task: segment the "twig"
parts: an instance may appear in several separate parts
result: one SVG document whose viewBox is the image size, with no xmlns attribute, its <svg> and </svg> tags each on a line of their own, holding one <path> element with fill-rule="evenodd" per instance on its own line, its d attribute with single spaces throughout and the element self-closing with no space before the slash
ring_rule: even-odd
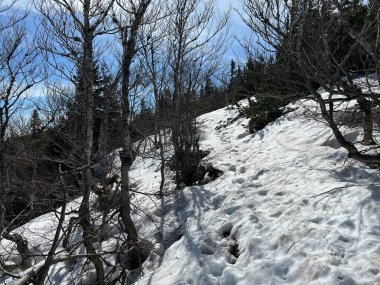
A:
<svg viewBox="0 0 380 285">
<path fill-rule="evenodd" d="M 330 193 L 335 191 L 338 190 L 342 190 L 347 186 L 343 186 L 341 187 L 337 187 L 321 193 L 316 195 L 311 196 L 311 198 L 315 198 L 325 194 L 330 194 Z"/>
</svg>

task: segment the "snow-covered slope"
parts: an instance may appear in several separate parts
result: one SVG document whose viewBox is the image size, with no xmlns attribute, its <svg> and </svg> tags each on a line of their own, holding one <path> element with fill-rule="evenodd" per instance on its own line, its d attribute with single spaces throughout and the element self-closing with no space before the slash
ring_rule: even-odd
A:
<svg viewBox="0 0 380 285">
<path fill-rule="evenodd" d="M 212 150 L 207 159 L 224 172 L 222 177 L 207 185 L 187 188 L 182 191 L 182 198 L 189 204 L 179 213 L 186 218 L 184 236 L 167 250 L 160 266 L 153 272 L 147 272 L 145 278 L 137 284 L 213 284 L 230 285 L 275 284 L 373 284 L 380 283 L 380 191 L 377 172 L 362 165 L 347 161 L 345 151 L 337 148 L 327 128 L 322 124 L 304 117 L 302 108 L 281 118 L 256 134 L 250 135 L 244 126 L 248 122 L 242 119 L 224 128 L 216 130 L 218 126 L 237 115 L 236 111 L 225 108 L 205 115 L 199 119 L 203 122 L 202 148 Z"/>
<path fill-rule="evenodd" d="M 285 115 L 256 134 L 251 135 L 246 131 L 247 120 L 243 118 L 226 125 L 229 120 L 237 117 L 238 113 L 235 108 L 226 108 L 201 116 L 201 148 L 212 152 L 204 159 L 225 173 L 222 177 L 206 185 L 185 188 L 162 201 L 148 196 L 136 194 L 135 204 L 143 210 L 136 213 L 135 218 L 141 238 L 152 241 L 155 248 L 144 265 L 144 275 L 136 280 L 134 284 L 168 285 L 173 284 L 214 285 L 300 284 L 338 284 L 342 285 L 365 284 L 380 284 L 380 186 L 377 172 L 363 165 L 346 159 L 345 151 L 337 147 L 328 129 L 321 123 L 306 117 L 303 106 L 298 106 L 298 110 Z M 153 158 L 138 158 L 134 165 L 131 174 L 140 192 L 157 192 L 160 179 L 158 169 L 159 161 Z M 60 262 L 50 271 L 57 285 L 68 283 L 69 275 L 63 267 L 68 265 Z M 43 216 L 25 226 L 37 228 Z M 112 239 L 101 244 L 102 248 L 112 248 Z M 92 284 L 89 278 L 86 284 Z"/>
</svg>

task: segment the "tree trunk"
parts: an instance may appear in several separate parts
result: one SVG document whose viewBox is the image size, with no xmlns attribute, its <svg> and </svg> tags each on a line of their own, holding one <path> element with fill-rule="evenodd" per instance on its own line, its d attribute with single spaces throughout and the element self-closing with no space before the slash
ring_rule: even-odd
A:
<svg viewBox="0 0 380 285">
<path fill-rule="evenodd" d="M 131 217 L 130 193 L 129 184 L 129 171 L 134 159 L 130 135 L 130 126 L 129 122 L 130 118 L 130 107 L 129 103 L 130 83 L 130 75 L 131 73 L 130 68 L 135 50 L 135 38 L 129 39 L 130 40 L 124 38 L 123 47 L 122 78 L 122 113 L 121 124 L 123 144 L 122 151 L 120 152 L 121 168 L 121 216 L 125 232 L 127 233 L 128 246 L 130 250 L 130 269 L 138 268 L 140 264 L 140 251 L 138 241 L 138 236 L 136 228 Z"/>
<path fill-rule="evenodd" d="M 348 157 L 359 161 L 365 163 L 370 163 L 380 165 L 380 155 L 369 155 L 360 153 L 356 146 L 350 142 L 346 140 L 341 132 L 333 118 L 329 114 L 326 108 L 325 103 L 321 95 L 314 90 L 311 85 L 311 81 L 307 83 L 309 90 L 318 103 L 320 108 L 323 119 L 325 120 L 331 129 L 339 145 L 346 149 L 348 153 Z"/>
<path fill-rule="evenodd" d="M 380 85 L 380 7 L 377 11 L 377 33 L 375 51 L 374 53 L 375 57 L 375 64 L 377 75 L 378 82 Z"/>
<path fill-rule="evenodd" d="M 363 127 L 364 133 L 362 143 L 364 145 L 371 145 L 375 144 L 373 137 L 373 121 L 371 105 L 371 101 L 367 99 L 363 96 L 358 96 L 357 101 L 362 112 L 362 117 Z"/>
<path fill-rule="evenodd" d="M 4 205 L 7 194 L 7 188 L 5 164 L 5 152 L 4 133 L 3 129 L 6 129 L 2 126 L 0 126 L 1 127 L 0 134 L 0 241 L 5 231 L 5 212 L 6 210 Z"/>
<path fill-rule="evenodd" d="M 121 166 L 121 216 L 125 232 L 127 233 L 127 239 L 129 252 L 128 256 L 129 262 L 125 266 L 129 269 L 135 269 L 140 267 L 140 248 L 139 244 L 138 235 L 135 225 L 131 217 L 131 205 L 130 201 L 129 180 L 129 171 L 132 164 L 133 158 L 132 150 L 123 148 L 123 151 L 120 152 Z"/>
<path fill-rule="evenodd" d="M 29 248 L 27 240 L 25 239 L 20 235 L 16 233 L 12 234 L 6 233 L 4 233 L 4 238 L 13 242 L 16 244 L 16 248 L 19 253 L 21 258 L 20 264 L 16 266 L 18 267 L 18 266 L 23 270 L 27 269 L 31 267 L 32 267 L 32 262 L 33 256 Z"/>
<path fill-rule="evenodd" d="M 128 270 L 139 268 L 141 264 L 140 255 L 141 254 L 137 230 L 131 216 L 131 207 L 129 182 L 129 171 L 134 159 L 133 147 L 132 145 L 130 131 L 130 119 L 131 113 L 129 101 L 131 68 L 132 62 L 136 54 L 136 43 L 139 29 L 146 11 L 152 0 L 141 0 L 137 6 L 130 23 L 129 27 L 120 27 L 121 37 L 123 50 L 122 57 L 121 74 L 122 80 L 121 85 L 121 97 L 122 113 L 121 118 L 122 140 L 123 144 L 120 152 L 121 168 L 121 208 L 120 210 L 122 223 L 127 236 L 128 251 L 129 264 L 124 264 Z"/>
<path fill-rule="evenodd" d="M 93 142 L 93 114 L 94 106 L 93 87 L 94 83 L 93 66 L 93 43 L 94 37 L 89 18 L 91 0 L 85 0 L 83 6 L 84 23 L 83 32 L 83 59 L 79 76 L 82 80 L 79 81 L 83 83 L 83 94 L 79 94 L 83 97 L 82 106 L 85 115 L 84 118 L 84 133 L 83 156 L 83 168 L 82 172 L 83 184 L 83 196 L 79 211 L 79 223 L 83 230 L 83 242 L 90 260 L 94 265 L 96 269 L 96 279 L 98 285 L 104 285 L 104 270 L 102 261 L 98 256 L 93 244 L 95 241 L 94 231 L 91 224 L 90 217 L 90 197 L 92 185 L 92 175 L 91 171 Z"/>
<path fill-rule="evenodd" d="M 37 285 L 43 285 L 47 276 L 48 273 L 51 265 L 57 248 L 58 248 L 60 241 L 60 237 L 63 226 L 65 219 L 66 214 L 67 196 L 67 189 L 65 185 L 61 170 L 61 165 L 59 165 L 60 180 L 60 184 L 61 188 L 63 191 L 63 204 L 61 210 L 60 216 L 55 234 L 52 244 L 45 262 L 41 268 L 38 272 L 35 283 Z"/>
<path fill-rule="evenodd" d="M 131 216 L 130 190 L 129 187 L 129 174 L 130 168 L 133 162 L 133 154 L 130 136 L 130 130 L 129 119 L 130 115 L 129 104 L 129 89 L 130 65 L 128 51 L 125 49 L 124 62 L 124 67 L 122 87 L 122 129 L 123 145 L 121 153 L 120 151 L 121 169 L 121 218 L 123 223 L 124 229 L 127 234 L 127 238 L 128 246 L 130 250 L 129 255 L 130 264 L 126 266 L 130 269 L 134 269 L 140 267 L 140 250 L 138 242 L 138 234 Z"/>
</svg>

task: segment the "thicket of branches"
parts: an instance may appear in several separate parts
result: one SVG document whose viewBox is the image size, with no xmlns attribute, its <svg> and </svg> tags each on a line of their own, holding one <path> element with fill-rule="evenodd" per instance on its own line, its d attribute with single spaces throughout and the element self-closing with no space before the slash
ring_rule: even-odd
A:
<svg viewBox="0 0 380 285">
<path fill-rule="evenodd" d="M 168 166 L 177 174 L 172 183 L 178 187 L 199 183 L 204 173 L 200 169 L 201 151 L 198 143 L 199 135 L 195 118 L 201 113 L 224 105 L 225 98 L 216 98 L 212 82 L 220 63 L 227 34 L 228 13 L 223 15 L 218 12 L 214 1 L 196 0 L 174 1 L 146 0 L 111 0 L 107 1 L 35 0 L 29 10 L 21 12 L 16 3 L 0 3 L 0 40 L 3 48 L 0 58 L 0 138 L 0 237 L 3 247 L 15 246 L 15 250 L 0 258 L 0 270 L 4 278 L 11 277 L 18 280 L 19 284 L 44 284 L 49 282 L 49 268 L 58 263 L 68 261 L 95 269 L 95 284 L 126 283 L 131 272 L 138 271 L 153 246 L 141 241 L 131 213 L 137 209 L 132 204 L 133 184 L 130 180 L 129 173 L 134 160 L 146 150 L 150 155 L 155 154 L 160 161 L 161 183 L 156 195 L 163 200 L 168 191 L 165 186 Z M 34 217 L 52 211 L 56 213 L 57 219 L 53 235 L 32 247 L 26 237 L 12 231 Z M 101 249 L 101 243 L 109 238 L 109 228 L 118 229 L 118 241 L 109 253 Z M 68 212 L 67 203 L 78 197 L 82 197 L 78 206 Z M 18 274 L 26 269 L 30 272 L 23 277 Z M 207 110 L 199 107 L 208 105 Z"/>
<path fill-rule="evenodd" d="M 331 0 L 309 1 L 247 0 L 244 3 L 244 10 L 242 17 L 246 23 L 259 38 L 256 52 L 264 56 L 254 58 L 257 66 L 253 69 L 256 73 L 259 67 L 267 70 L 267 76 L 263 76 L 257 87 L 262 97 L 267 98 L 275 93 L 283 95 L 281 99 L 291 96 L 304 96 L 310 93 L 317 104 L 323 119 L 330 128 L 339 144 L 347 150 L 349 157 L 366 163 L 378 165 L 380 156 L 376 152 L 372 152 L 352 141 L 347 140 L 344 135 L 350 126 L 361 127 L 363 135 L 362 145 L 374 145 L 373 149 L 376 149 L 377 142 L 374 138 L 374 132 L 378 130 L 377 110 L 379 106 L 378 93 L 374 87 L 380 82 L 379 75 L 380 67 L 379 63 L 380 39 L 380 11 L 378 1 L 347 1 Z M 363 82 L 357 82 L 358 77 L 364 78 Z"/>
</svg>

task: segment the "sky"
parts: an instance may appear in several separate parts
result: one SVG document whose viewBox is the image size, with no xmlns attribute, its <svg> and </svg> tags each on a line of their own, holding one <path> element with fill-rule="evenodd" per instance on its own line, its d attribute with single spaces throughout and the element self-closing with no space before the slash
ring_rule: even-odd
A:
<svg viewBox="0 0 380 285">
<path fill-rule="evenodd" d="M 242 11 L 242 5 L 241 0 L 216 0 L 216 2 L 218 9 L 221 13 L 231 10 L 231 14 L 229 30 L 230 36 L 229 46 L 225 54 L 224 53 L 225 61 L 224 59 L 225 64 L 229 66 L 230 61 L 233 59 L 238 62 L 244 63 L 246 59 L 245 53 L 239 42 L 247 41 L 251 33 L 249 29 L 241 19 L 237 11 Z M 18 0 L 14 6 L 21 11 L 27 9 L 28 7 L 32 9 L 31 12 L 39 13 L 33 9 L 31 4 L 31 0 Z M 35 25 L 33 17 L 29 17 L 30 25 L 26 25 L 32 30 Z M 37 96 L 41 96 L 41 88 L 37 87 L 33 93 Z M 6 4 L 11 2 L 13 0 L 0 0 L 0 3 Z M 31 13 L 32 16 L 35 13 Z"/>
<path fill-rule="evenodd" d="M 229 9 L 231 9 L 231 21 L 230 32 L 231 36 L 234 40 L 226 55 L 229 58 L 239 58 L 244 57 L 244 52 L 239 43 L 239 41 L 243 41 L 248 38 L 251 33 L 249 29 L 241 19 L 237 11 L 242 11 L 242 0 L 216 0 L 217 7 L 221 12 L 225 12 Z M 24 9 L 28 7 L 32 7 L 31 0 L 17 0 L 15 7 L 20 9 Z M 0 0 L 0 3 L 4 3 L 4 4 L 12 2 L 14 0 Z"/>
<path fill-rule="evenodd" d="M 243 10 L 241 0 L 216 0 L 218 7 L 221 12 L 226 11 L 231 8 L 232 9 L 231 14 L 231 20 L 230 33 L 233 38 L 232 44 L 227 53 L 227 57 L 238 60 L 245 60 L 245 55 L 244 50 L 241 46 L 239 42 L 244 42 L 250 37 L 251 33 L 250 29 L 246 25 L 242 20 L 238 12 Z"/>
</svg>

